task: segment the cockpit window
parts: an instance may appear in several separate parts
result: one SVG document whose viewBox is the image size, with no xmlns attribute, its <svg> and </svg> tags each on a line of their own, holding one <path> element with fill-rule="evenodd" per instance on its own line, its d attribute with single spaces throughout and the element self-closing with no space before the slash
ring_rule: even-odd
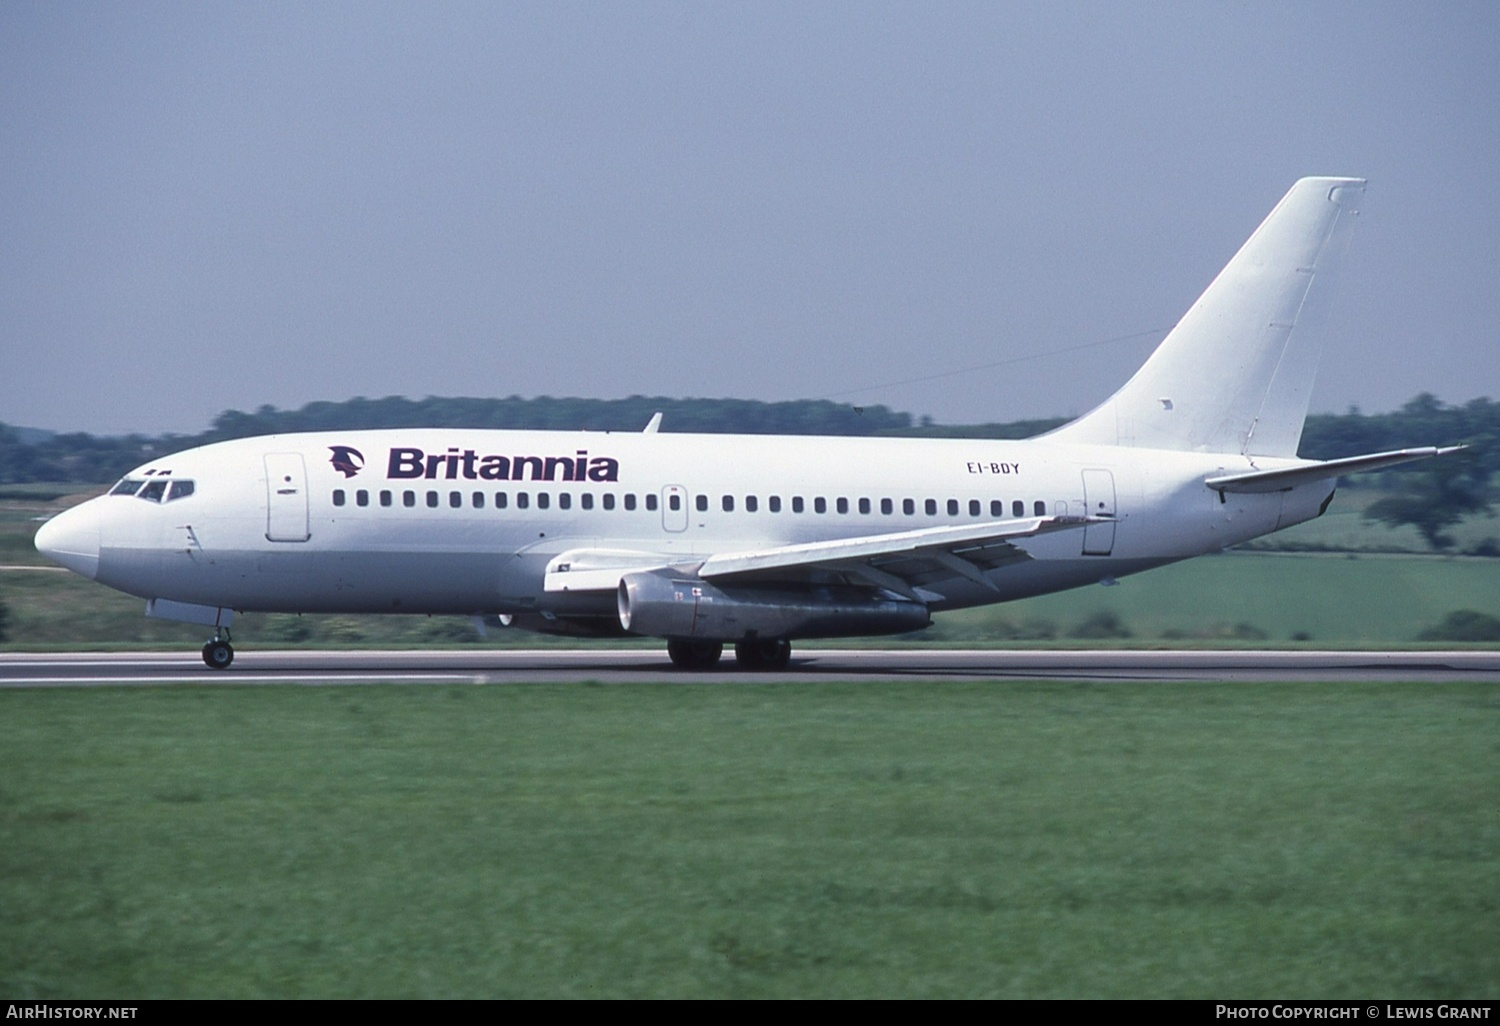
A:
<svg viewBox="0 0 1500 1026">
<path fill-rule="evenodd" d="M 169 502 L 185 498 L 195 493 L 195 484 L 193 480 L 161 477 L 148 480 L 127 477 L 121 480 L 110 490 L 109 495 L 135 496 L 150 502 Z"/>
</svg>

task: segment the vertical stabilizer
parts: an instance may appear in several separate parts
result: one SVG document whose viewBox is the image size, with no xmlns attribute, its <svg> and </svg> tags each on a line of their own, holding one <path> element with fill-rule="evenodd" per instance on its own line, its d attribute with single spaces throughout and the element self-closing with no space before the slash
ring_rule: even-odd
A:
<svg viewBox="0 0 1500 1026">
<path fill-rule="evenodd" d="M 1333 272 L 1348 244 L 1365 184 L 1363 179 L 1316 177 L 1298 181 L 1139 370 L 1113 397 L 1091 412 L 1047 435 L 1049 439 L 1067 442 L 1267 456 L 1295 456 L 1308 406 L 1322 341 L 1316 322 L 1329 294 Z"/>
</svg>

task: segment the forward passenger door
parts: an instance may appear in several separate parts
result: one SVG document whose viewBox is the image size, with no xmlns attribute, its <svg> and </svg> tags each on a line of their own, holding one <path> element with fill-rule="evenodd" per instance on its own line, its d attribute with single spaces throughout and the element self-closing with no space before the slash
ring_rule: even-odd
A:
<svg viewBox="0 0 1500 1026">
<path fill-rule="evenodd" d="M 310 538 L 309 521 L 309 508 L 304 459 L 299 453 L 266 454 L 264 458 L 267 493 L 267 539 L 273 542 L 305 542 Z"/>
</svg>

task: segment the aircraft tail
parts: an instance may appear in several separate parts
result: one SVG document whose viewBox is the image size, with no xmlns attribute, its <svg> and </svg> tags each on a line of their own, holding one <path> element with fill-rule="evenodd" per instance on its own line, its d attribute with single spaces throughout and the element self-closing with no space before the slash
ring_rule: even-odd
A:
<svg viewBox="0 0 1500 1026">
<path fill-rule="evenodd" d="M 1322 343 L 1318 322 L 1331 288 L 1331 280 L 1352 233 L 1365 183 L 1363 179 L 1310 176 L 1297 182 L 1134 376 L 1115 395 L 1089 413 L 1043 437 L 1062 442 L 1269 456 L 1296 457 Z"/>
</svg>

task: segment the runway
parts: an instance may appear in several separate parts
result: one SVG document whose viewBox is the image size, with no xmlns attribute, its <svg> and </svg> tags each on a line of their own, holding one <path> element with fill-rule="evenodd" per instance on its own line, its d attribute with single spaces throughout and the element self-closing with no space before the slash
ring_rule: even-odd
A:
<svg viewBox="0 0 1500 1026">
<path fill-rule="evenodd" d="M 1500 683 L 1500 651 L 1250 651 L 826 649 L 796 650 L 785 672 L 743 672 L 729 656 L 712 672 L 675 671 L 662 651 L 642 649 L 431 651 L 241 651 L 230 669 L 218 672 L 205 667 L 196 651 L 164 653 L 0 653 L 0 688 L 150 685 L 351 685 L 381 683 L 484 684 L 557 683 L 587 681 L 614 684 L 661 682 L 747 683 L 775 681 L 791 683 L 987 680 L 1272 682 L 1407 681 Z"/>
</svg>

